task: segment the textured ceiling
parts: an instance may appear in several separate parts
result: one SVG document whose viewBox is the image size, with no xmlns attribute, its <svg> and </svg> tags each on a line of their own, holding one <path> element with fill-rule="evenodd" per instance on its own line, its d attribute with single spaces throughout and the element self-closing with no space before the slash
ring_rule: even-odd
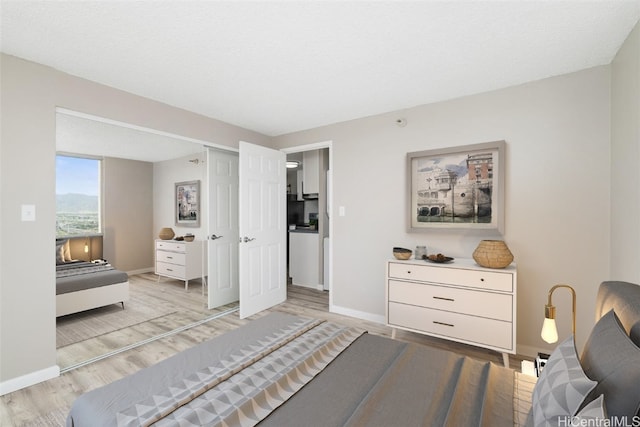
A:
<svg viewBox="0 0 640 427">
<path fill-rule="evenodd" d="M 272 136 L 505 87 L 609 63 L 640 16 L 640 1 L 477 1 L 367 2 L 308 1 L 264 2 L 176 1 L 43 1 L 1 1 L 1 51 L 50 66 L 56 69 Z"/>
</svg>

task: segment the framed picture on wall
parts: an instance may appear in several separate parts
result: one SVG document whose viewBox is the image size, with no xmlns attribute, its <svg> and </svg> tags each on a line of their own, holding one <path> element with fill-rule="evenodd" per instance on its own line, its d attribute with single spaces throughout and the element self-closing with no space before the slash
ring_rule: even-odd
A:
<svg viewBox="0 0 640 427">
<path fill-rule="evenodd" d="M 493 142 L 407 153 L 408 231 L 412 232 L 432 230 L 436 228 L 493 229 L 503 233 L 504 221 L 504 185 L 505 141 Z"/>
<path fill-rule="evenodd" d="M 200 223 L 200 180 L 193 181 L 181 182 L 175 184 L 175 226 L 194 227 L 199 227 Z"/>
</svg>

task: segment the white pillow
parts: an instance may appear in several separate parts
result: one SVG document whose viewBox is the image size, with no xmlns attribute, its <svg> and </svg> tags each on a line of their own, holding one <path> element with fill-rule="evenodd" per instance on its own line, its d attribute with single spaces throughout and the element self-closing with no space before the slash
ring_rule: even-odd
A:
<svg viewBox="0 0 640 427">
<path fill-rule="evenodd" d="M 56 243 L 56 265 L 65 263 L 64 250 L 64 244 L 62 243 Z"/>
<path fill-rule="evenodd" d="M 65 262 L 73 261 L 73 260 L 70 253 L 70 243 L 69 239 L 66 239 L 63 247 L 64 249 L 64 256 Z"/>
<path fill-rule="evenodd" d="M 575 415 L 589 393 L 598 384 L 586 376 L 582 369 L 576 350 L 573 336 L 570 336 L 554 350 L 543 370 L 533 391 L 532 402 L 533 421 L 535 427 L 550 426 L 557 427 L 559 417 L 569 419 Z"/>
</svg>

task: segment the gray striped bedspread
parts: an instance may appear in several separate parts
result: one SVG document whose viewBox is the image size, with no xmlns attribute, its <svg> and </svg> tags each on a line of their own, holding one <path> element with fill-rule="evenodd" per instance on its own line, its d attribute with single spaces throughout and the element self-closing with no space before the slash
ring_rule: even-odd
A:
<svg viewBox="0 0 640 427">
<path fill-rule="evenodd" d="M 80 262 L 76 263 L 64 264 L 56 266 L 56 278 L 60 278 L 72 276 L 81 275 L 104 271 L 114 270 L 111 264 L 105 263 L 97 264 L 89 262 Z"/>
<path fill-rule="evenodd" d="M 277 313 L 271 313 L 242 327 L 222 335 L 113 383 L 85 393 L 74 402 L 67 420 L 68 427 L 153 425 L 162 426 L 392 426 L 514 426 L 514 371 L 438 349 L 392 340 L 328 322 Z"/>
<path fill-rule="evenodd" d="M 81 261 L 79 262 L 73 262 L 56 266 L 56 295 L 60 295 L 114 284 L 123 283 L 128 281 L 128 277 L 127 273 L 116 269 L 108 263 L 97 263 Z"/>
</svg>

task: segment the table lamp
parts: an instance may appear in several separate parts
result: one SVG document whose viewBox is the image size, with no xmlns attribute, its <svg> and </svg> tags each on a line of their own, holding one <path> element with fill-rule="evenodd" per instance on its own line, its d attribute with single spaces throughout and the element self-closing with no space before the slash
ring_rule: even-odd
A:
<svg viewBox="0 0 640 427">
<path fill-rule="evenodd" d="M 549 290 L 548 297 L 548 302 L 545 306 L 545 317 L 541 332 L 542 339 L 548 343 L 554 343 L 558 341 L 558 336 L 556 324 L 555 322 L 556 308 L 552 303 L 552 295 L 555 290 L 559 288 L 564 288 L 569 289 L 572 294 L 572 331 L 575 336 L 576 329 L 576 295 L 575 291 L 571 286 L 564 284 L 559 284 L 554 286 Z"/>
</svg>

